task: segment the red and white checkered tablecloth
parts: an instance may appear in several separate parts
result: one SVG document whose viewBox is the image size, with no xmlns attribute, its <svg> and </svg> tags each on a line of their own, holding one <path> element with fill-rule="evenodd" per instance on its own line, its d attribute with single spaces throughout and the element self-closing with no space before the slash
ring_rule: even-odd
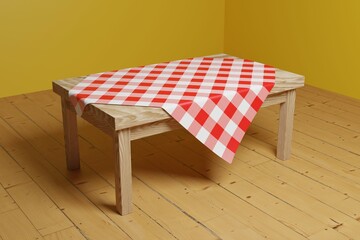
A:
<svg viewBox="0 0 360 240">
<path fill-rule="evenodd" d="M 233 57 L 218 58 L 206 57 L 200 57 L 138 67 L 89 75 L 72 89 L 69 91 L 70 99 L 77 112 L 81 115 L 86 105 L 93 103 L 160 107 L 167 112 L 200 141 L 216 154 L 228 162 L 232 162 L 237 148 L 252 120 L 273 87 L 275 82 L 275 68 L 263 64 Z"/>
</svg>

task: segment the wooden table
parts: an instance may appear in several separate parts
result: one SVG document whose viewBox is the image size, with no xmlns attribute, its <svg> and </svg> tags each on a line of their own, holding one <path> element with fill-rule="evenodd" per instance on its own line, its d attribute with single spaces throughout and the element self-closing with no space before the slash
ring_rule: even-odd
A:
<svg viewBox="0 0 360 240">
<path fill-rule="evenodd" d="M 131 152 L 131 141 L 145 137 L 177 129 L 183 127 L 161 108 L 130 106 L 91 104 L 86 107 L 82 116 L 86 120 L 109 135 L 113 138 L 115 155 L 115 178 L 116 208 L 121 215 L 129 214 L 132 210 L 132 185 Z M 296 74 L 277 69 L 275 85 L 262 107 L 278 104 L 280 104 L 280 115 L 278 135 L 277 153 L 277 157 L 282 160 L 286 160 L 290 157 L 294 110 L 295 106 L 295 89 L 304 86 L 304 77 Z M 85 77 L 79 77 L 55 81 L 53 83 L 53 91 L 61 96 L 66 155 L 67 167 L 70 170 L 80 169 L 80 164 L 79 151 L 77 135 L 77 125 L 75 109 L 69 101 L 68 93 L 71 88 L 81 81 Z"/>
</svg>

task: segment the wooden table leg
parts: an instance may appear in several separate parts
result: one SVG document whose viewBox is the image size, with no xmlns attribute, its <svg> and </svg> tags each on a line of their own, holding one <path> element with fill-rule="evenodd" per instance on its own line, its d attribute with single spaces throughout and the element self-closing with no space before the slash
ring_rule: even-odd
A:
<svg viewBox="0 0 360 240">
<path fill-rule="evenodd" d="M 126 129 L 115 132 L 114 136 L 115 164 L 115 181 L 116 203 L 116 208 L 118 212 L 122 215 L 129 214 L 132 210 L 132 177 L 131 160 L 131 156 L 130 129 Z"/>
<path fill-rule="evenodd" d="M 65 146 L 66 155 L 67 167 L 70 170 L 75 170 L 80 168 L 79 148 L 78 141 L 78 137 L 77 122 L 76 113 L 69 108 L 72 107 L 69 102 L 68 102 L 63 98 L 61 98 L 62 109 L 63 123 Z"/>
<path fill-rule="evenodd" d="M 286 102 L 280 104 L 280 113 L 279 126 L 278 135 L 277 154 L 277 158 L 281 159 L 282 160 L 286 160 L 290 158 L 291 154 L 291 145 L 292 139 L 293 123 L 295 106 L 295 102 L 296 94 L 295 90 L 291 90 L 287 92 L 286 97 Z"/>
</svg>

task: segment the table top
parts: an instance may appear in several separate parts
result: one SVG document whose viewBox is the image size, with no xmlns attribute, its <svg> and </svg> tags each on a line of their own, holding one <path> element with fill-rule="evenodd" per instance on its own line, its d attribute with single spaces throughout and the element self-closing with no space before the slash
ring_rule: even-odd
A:
<svg viewBox="0 0 360 240">
<path fill-rule="evenodd" d="M 135 106 L 124 106 L 104 104 L 88 104 L 85 109 L 82 117 L 85 118 L 100 119 L 103 123 L 116 130 L 137 126 L 164 120 L 172 118 L 167 112 L 160 108 Z M 276 95 L 291 90 L 304 86 L 304 76 L 278 69 L 276 69 L 276 74 L 275 85 L 268 96 Z M 69 78 L 61 80 L 53 81 L 53 91 L 66 100 L 69 100 L 68 93 L 74 86 L 85 78 L 85 76 L 80 77 Z M 232 57 L 224 54 L 220 54 L 218 55 L 208 56 L 210 57 Z"/>
</svg>

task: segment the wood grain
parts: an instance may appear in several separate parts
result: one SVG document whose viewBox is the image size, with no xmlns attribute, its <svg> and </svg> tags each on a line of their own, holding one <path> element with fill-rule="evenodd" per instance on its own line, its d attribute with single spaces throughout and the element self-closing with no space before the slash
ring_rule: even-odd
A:
<svg viewBox="0 0 360 240">
<path fill-rule="evenodd" d="M 119 131 L 114 134 L 114 141 L 115 163 L 115 185 L 116 207 L 120 214 L 123 215 L 129 214 L 132 210 L 132 169 L 131 164 L 130 129 L 125 129 Z"/>
<path fill-rule="evenodd" d="M 31 223 L 27 218 L 21 211 L 20 209 L 16 209 L 0 214 L 0 235 L 3 240 L 12 240 L 16 239 L 29 240 L 41 240 L 43 239 L 40 234 Z"/>
<path fill-rule="evenodd" d="M 69 108 L 73 108 L 72 107 L 65 98 L 61 98 L 62 108 L 63 124 L 65 144 L 67 167 L 70 170 L 75 170 L 80 168 L 80 161 L 79 150 L 77 130 L 77 117 L 75 113 Z"/>
<path fill-rule="evenodd" d="M 44 236 L 44 240 L 86 240 L 86 239 L 77 228 L 73 227 L 72 227 Z"/>
<path fill-rule="evenodd" d="M 15 202 L 3 187 L 0 184 L 0 214 L 8 211 L 13 210 L 18 208 L 18 206 Z"/>
<path fill-rule="evenodd" d="M 295 107 L 295 98 L 296 94 L 295 90 L 291 90 L 286 92 L 286 100 L 285 102 L 280 104 L 280 114 L 279 123 L 278 138 L 277 153 L 277 157 L 282 160 L 287 160 L 290 158 L 291 154 L 292 133 L 293 131 L 293 123 Z"/>
<path fill-rule="evenodd" d="M 7 188 L 18 185 L 19 184 L 31 182 L 30 178 L 23 170 L 9 155 L 0 145 L 0 183 L 6 188 Z"/>
<path fill-rule="evenodd" d="M 29 183 L 18 185 L 7 190 L 9 193 L 29 219 L 42 236 L 62 230 L 74 226 L 71 222 L 56 206 L 46 194 L 40 189 L 36 183 L 33 182 Z"/>
</svg>

